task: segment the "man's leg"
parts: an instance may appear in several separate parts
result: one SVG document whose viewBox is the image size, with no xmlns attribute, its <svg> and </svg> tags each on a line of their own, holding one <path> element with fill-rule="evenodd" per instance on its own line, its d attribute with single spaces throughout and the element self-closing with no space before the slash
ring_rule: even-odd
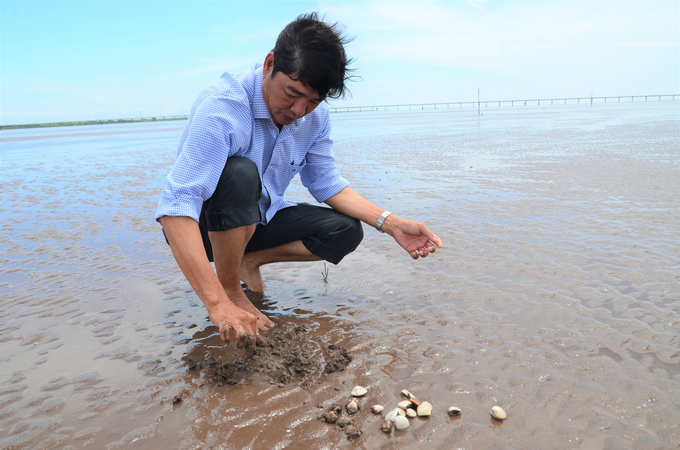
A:
<svg viewBox="0 0 680 450">
<path fill-rule="evenodd" d="M 267 264 L 281 262 L 306 261 L 318 261 L 323 259 L 309 251 L 302 242 L 303 241 L 299 240 L 270 249 L 262 250 L 245 254 L 242 261 L 240 271 L 240 278 L 248 287 L 252 292 L 264 292 L 265 287 L 261 276 L 260 267 Z"/>
<path fill-rule="evenodd" d="M 278 212 L 266 226 L 258 228 L 249 242 L 241 266 L 240 277 L 253 292 L 263 292 L 264 286 L 260 273 L 260 266 L 271 263 L 294 261 L 311 261 L 326 260 L 337 265 L 342 258 L 356 249 L 363 237 L 363 230 L 359 221 L 329 208 L 301 204 L 297 206 L 286 208 Z"/>
<path fill-rule="evenodd" d="M 253 306 L 240 285 L 239 272 L 246 247 L 260 219 L 258 202 L 261 190 L 261 185 L 257 168 L 254 162 L 242 157 L 232 157 L 228 160 L 212 197 L 204 203 L 199 224 L 206 252 L 210 261 L 214 261 L 218 278 L 227 295 L 234 304 L 244 310 L 255 315 L 258 319 L 258 328 L 265 329 L 274 325 L 266 316 Z"/>
<path fill-rule="evenodd" d="M 258 325 L 269 327 L 275 325 L 253 305 L 244 292 L 240 282 L 240 270 L 242 266 L 244 253 L 246 246 L 255 229 L 256 225 L 251 225 L 223 231 L 210 231 L 209 236 L 213 251 L 217 275 L 227 295 L 236 306 L 258 317 Z"/>
</svg>

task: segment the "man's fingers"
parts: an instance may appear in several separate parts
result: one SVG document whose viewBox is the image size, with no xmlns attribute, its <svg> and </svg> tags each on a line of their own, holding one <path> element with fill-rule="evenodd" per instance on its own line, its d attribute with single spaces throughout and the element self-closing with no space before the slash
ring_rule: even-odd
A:
<svg viewBox="0 0 680 450">
<path fill-rule="evenodd" d="M 441 248 L 443 247 L 443 243 L 441 239 L 437 236 L 433 234 L 430 235 L 432 236 L 428 236 L 429 239 L 436 247 Z"/>
<path fill-rule="evenodd" d="M 436 246 L 436 247 L 441 248 L 443 247 L 443 243 L 439 237 L 431 231 L 428 227 L 423 224 L 420 224 L 421 226 L 419 230 L 421 234 L 427 236 L 428 240 Z"/>
<path fill-rule="evenodd" d="M 236 343 L 237 348 L 242 348 L 244 347 L 246 343 L 247 335 L 241 324 L 239 323 L 234 330 L 236 335 L 237 340 Z"/>
<path fill-rule="evenodd" d="M 256 336 L 253 334 L 246 334 L 245 343 L 245 347 L 248 349 L 255 347 L 256 343 Z"/>
<path fill-rule="evenodd" d="M 261 347 L 265 347 L 267 344 L 264 338 L 263 337 L 258 335 L 257 338 L 256 345 Z"/>
<path fill-rule="evenodd" d="M 220 336 L 223 342 L 224 342 L 228 345 L 230 343 L 230 339 L 229 328 L 225 326 L 221 327 L 220 328 Z"/>
<path fill-rule="evenodd" d="M 275 324 L 271 320 L 267 319 L 263 319 L 259 317 L 258 317 L 256 321 L 257 328 L 266 331 L 273 327 Z"/>
</svg>

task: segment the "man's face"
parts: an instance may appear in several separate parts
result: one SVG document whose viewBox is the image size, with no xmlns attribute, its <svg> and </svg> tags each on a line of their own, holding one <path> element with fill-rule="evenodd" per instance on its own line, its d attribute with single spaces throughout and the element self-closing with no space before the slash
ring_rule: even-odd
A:
<svg viewBox="0 0 680 450">
<path fill-rule="evenodd" d="M 270 52 L 266 57 L 263 69 L 263 75 L 262 94 L 274 123 L 279 127 L 292 124 L 296 120 L 313 111 L 323 100 L 316 91 L 298 81 L 295 81 L 285 74 L 278 72 L 272 77 L 274 58 L 273 52 Z"/>
</svg>

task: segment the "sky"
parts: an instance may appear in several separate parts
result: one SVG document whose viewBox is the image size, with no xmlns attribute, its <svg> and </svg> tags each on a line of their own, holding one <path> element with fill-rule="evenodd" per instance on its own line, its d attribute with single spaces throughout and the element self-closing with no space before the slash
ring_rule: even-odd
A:
<svg viewBox="0 0 680 450">
<path fill-rule="evenodd" d="M 328 104 L 346 106 L 475 101 L 479 89 L 482 100 L 493 100 L 663 94 L 680 94 L 680 1 L 587 1 L 583 0 L 529 1 L 298 1 L 62 1 L 0 0 L 0 125 L 187 114 L 200 91 L 226 71 L 236 73 L 263 61 L 283 27 L 302 13 L 314 11 L 324 14 L 327 21 L 342 23 L 354 40 L 345 47 L 360 78 L 350 84 L 351 97 Z"/>
</svg>

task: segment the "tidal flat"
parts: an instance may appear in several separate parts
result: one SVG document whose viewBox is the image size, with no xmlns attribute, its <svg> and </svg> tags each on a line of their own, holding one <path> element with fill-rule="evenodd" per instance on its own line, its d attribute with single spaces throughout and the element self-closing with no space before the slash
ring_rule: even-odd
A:
<svg viewBox="0 0 680 450">
<path fill-rule="evenodd" d="M 391 238 L 367 225 L 361 247 L 326 272 L 322 262 L 275 264 L 262 269 L 268 292 L 253 299 L 277 325 L 269 339 L 280 342 L 288 332 L 309 355 L 327 355 L 325 348 L 347 349 L 352 359 L 344 369 L 327 373 L 323 364 L 278 378 L 248 365 L 243 351 L 222 344 L 201 303 L 178 268 L 153 216 L 166 176 L 172 166 L 183 121 L 2 131 L 0 135 L 2 192 L 0 232 L 0 449 L 199 449 L 204 448 L 271 449 L 413 448 L 614 449 L 657 450 L 680 447 L 680 101 L 642 103 L 485 108 L 478 110 L 394 111 L 332 114 L 335 154 L 340 172 L 369 200 L 399 215 L 425 222 L 444 242 L 444 249 L 415 262 Z M 404 388 L 433 406 L 430 418 L 412 418 L 408 429 L 385 434 L 380 429 L 384 414 L 395 408 Z M 346 404 L 355 385 L 368 388 L 359 412 L 351 417 L 362 434 L 351 442 L 337 426 L 317 420 L 333 404 Z M 228 383 L 195 362 L 206 361 L 232 368 Z M 289 199 L 315 203 L 297 180 L 288 191 Z M 500 405 L 509 416 L 502 422 L 490 418 L 492 406 Z M 382 414 L 370 413 L 374 404 L 386 405 Z M 462 413 L 451 417 L 446 411 L 455 404 Z"/>
</svg>

